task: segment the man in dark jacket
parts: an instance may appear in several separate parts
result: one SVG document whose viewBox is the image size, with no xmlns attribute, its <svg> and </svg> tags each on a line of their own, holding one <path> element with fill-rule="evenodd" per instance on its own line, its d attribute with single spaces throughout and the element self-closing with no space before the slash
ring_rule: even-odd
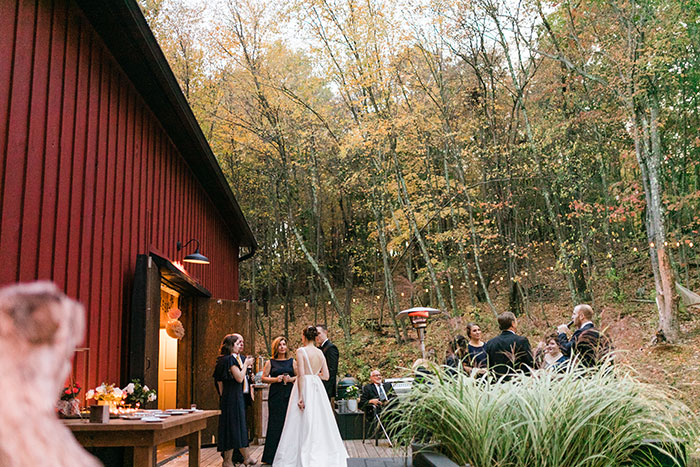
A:
<svg viewBox="0 0 700 467">
<path fill-rule="evenodd" d="M 327 364 L 329 372 L 329 378 L 327 381 L 323 381 L 324 386 L 328 395 L 329 400 L 335 399 L 336 394 L 336 384 L 339 356 L 339 352 L 337 347 L 328 339 L 327 332 L 327 327 L 323 324 L 317 324 L 316 327 L 319 333 L 316 338 L 316 345 L 323 351 Z"/>
<path fill-rule="evenodd" d="M 359 408 L 365 412 L 368 431 L 370 433 L 374 433 L 375 440 L 378 440 L 380 415 L 382 410 L 395 396 L 391 384 L 383 382 L 382 373 L 377 369 L 373 369 L 370 374 L 370 383 L 365 385 L 362 390 L 359 404 Z"/>
<path fill-rule="evenodd" d="M 530 344 L 527 338 L 517 335 L 517 321 L 515 315 L 510 312 L 504 312 L 497 317 L 501 334 L 488 341 L 485 345 L 485 350 L 487 357 L 487 363 L 490 373 L 497 378 L 509 379 L 517 372 L 521 372 L 529 374 L 534 364 Z"/>
<path fill-rule="evenodd" d="M 573 309 L 572 319 L 576 329 L 570 339 L 567 337 L 568 325 L 563 324 L 557 327 L 559 344 L 563 355 L 571 359 L 575 359 L 582 365 L 586 367 L 592 367 L 602 362 L 606 355 L 612 350 L 609 340 L 597 330 L 596 330 L 592 321 L 593 317 L 593 311 L 592 307 L 586 304 L 579 304 Z"/>
<path fill-rule="evenodd" d="M 383 382 L 383 379 L 380 370 L 376 369 L 370 373 L 370 383 L 363 387 L 361 397 L 360 396 L 359 408 L 367 413 L 370 410 L 380 408 L 388 403 L 394 396 L 391 384 Z"/>
</svg>

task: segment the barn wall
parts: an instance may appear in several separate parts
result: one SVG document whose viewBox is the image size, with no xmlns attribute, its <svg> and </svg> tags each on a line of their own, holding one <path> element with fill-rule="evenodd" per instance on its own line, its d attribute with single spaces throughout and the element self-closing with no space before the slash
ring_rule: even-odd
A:
<svg viewBox="0 0 700 467">
<path fill-rule="evenodd" d="M 197 238 L 201 244 L 201 252 L 213 261 L 210 265 L 187 264 L 186 269 L 218 298 L 238 300 L 238 247 L 220 215 L 158 121 L 75 4 L 64 0 L 48 1 L 5 0 L 0 3 L 0 250 L 2 257 L 0 284 L 49 279 L 85 305 L 88 314 L 87 351 L 79 353 L 76 365 L 77 379 L 90 386 L 103 380 L 119 382 L 123 317 L 130 306 L 133 277 L 137 255 L 155 251 L 176 261 L 185 255 L 176 251 L 176 242 Z"/>
</svg>

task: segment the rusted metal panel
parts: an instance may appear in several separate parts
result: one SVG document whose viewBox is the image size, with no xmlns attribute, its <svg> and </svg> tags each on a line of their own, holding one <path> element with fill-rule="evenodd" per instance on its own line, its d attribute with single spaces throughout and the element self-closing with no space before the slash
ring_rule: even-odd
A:
<svg viewBox="0 0 700 467">
<path fill-rule="evenodd" d="M 4 266 L 0 269 L 0 284 L 48 278 L 85 305 L 88 315 L 88 330 L 84 346 L 90 349 L 76 366 L 77 380 L 90 387 L 103 381 L 120 381 L 124 317 L 129 307 L 137 255 L 156 250 L 176 262 L 192 251 L 176 252 L 176 242 L 197 238 L 201 244 L 201 252 L 212 259 L 212 265 L 188 265 L 186 270 L 218 298 L 238 300 L 238 248 L 228 220 L 223 220 L 213 202 L 152 111 L 75 3 L 65 0 L 0 1 L 0 125 L 0 249 Z"/>
</svg>

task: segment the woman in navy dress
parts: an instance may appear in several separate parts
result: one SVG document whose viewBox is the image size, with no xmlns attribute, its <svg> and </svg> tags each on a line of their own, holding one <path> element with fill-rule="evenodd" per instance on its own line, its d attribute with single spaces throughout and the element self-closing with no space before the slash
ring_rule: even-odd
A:
<svg viewBox="0 0 700 467">
<path fill-rule="evenodd" d="M 250 457 L 245 411 L 245 404 L 243 390 L 247 370 L 253 363 L 253 358 L 249 357 L 243 362 L 240 356 L 244 346 L 243 336 L 237 334 L 229 334 L 224 337 L 221 346 L 220 355 L 217 360 L 213 376 L 220 399 L 220 415 L 218 431 L 217 450 L 222 453 L 223 460 L 222 467 L 235 467 L 232 460 L 234 449 L 240 450 L 245 459 L 246 465 L 252 465 L 256 462 Z"/>
<path fill-rule="evenodd" d="M 280 335 L 272 343 L 272 359 L 267 362 L 263 370 L 262 382 L 270 384 L 268 399 L 268 422 L 263 455 L 261 461 L 265 464 L 272 464 L 275 456 L 284 424 L 291 392 L 296 378 L 296 361 L 292 358 L 288 358 L 289 354 L 286 337 Z"/>
<path fill-rule="evenodd" d="M 486 356 L 484 343 L 481 339 L 482 334 L 479 326 L 475 323 L 469 323 L 467 326 L 467 337 L 469 340 L 467 347 L 469 357 L 468 361 L 469 371 L 471 368 L 486 369 Z"/>
</svg>

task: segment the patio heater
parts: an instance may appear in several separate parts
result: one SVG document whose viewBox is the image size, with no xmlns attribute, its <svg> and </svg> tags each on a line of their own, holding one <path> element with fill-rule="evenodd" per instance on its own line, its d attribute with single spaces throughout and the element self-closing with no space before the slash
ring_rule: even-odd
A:
<svg viewBox="0 0 700 467">
<path fill-rule="evenodd" d="M 424 344 L 425 336 L 425 331 L 427 326 L 428 318 L 432 315 L 441 313 L 441 311 L 437 309 L 425 307 L 415 307 L 401 311 L 396 315 L 400 318 L 407 317 L 409 318 L 414 329 L 416 329 L 419 339 L 422 358 L 426 358 L 425 343 Z"/>
</svg>

